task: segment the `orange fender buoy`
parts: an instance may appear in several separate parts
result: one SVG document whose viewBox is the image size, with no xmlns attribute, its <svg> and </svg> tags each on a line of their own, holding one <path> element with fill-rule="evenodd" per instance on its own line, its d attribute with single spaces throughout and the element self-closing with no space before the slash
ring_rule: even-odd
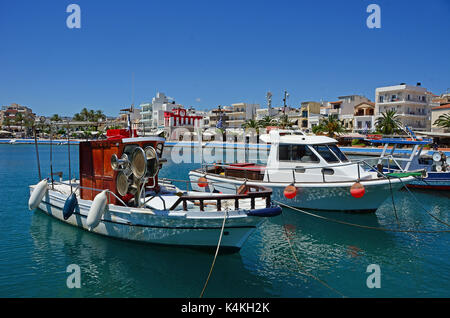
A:
<svg viewBox="0 0 450 318">
<path fill-rule="evenodd" d="M 293 185 L 288 185 L 284 190 L 284 195 L 287 199 L 291 199 L 295 198 L 298 192 L 297 188 Z"/>
<path fill-rule="evenodd" d="M 243 184 L 238 188 L 237 193 L 238 194 L 244 194 L 244 195 L 248 194 L 248 187 L 244 184 Z"/>
<path fill-rule="evenodd" d="M 355 198 L 359 198 L 363 197 L 365 193 L 365 189 L 363 185 L 361 183 L 357 182 L 353 184 L 350 189 L 350 194 Z"/>
<path fill-rule="evenodd" d="M 206 187 L 208 185 L 207 180 L 205 177 L 200 177 L 198 180 L 198 186 L 204 188 L 202 187 Z"/>
</svg>

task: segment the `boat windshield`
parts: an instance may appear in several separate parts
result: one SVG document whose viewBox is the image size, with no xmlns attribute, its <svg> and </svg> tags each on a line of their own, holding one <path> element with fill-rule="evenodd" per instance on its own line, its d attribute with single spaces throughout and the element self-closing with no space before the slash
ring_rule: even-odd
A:
<svg viewBox="0 0 450 318">
<path fill-rule="evenodd" d="M 308 163 L 316 163 L 320 162 L 319 158 L 305 145 L 279 144 L 279 150 L 278 157 L 279 161 L 294 161 Z"/>
<path fill-rule="evenodd" d="M 348 162 L 349 160 L 341 150 L 334 144 L 327 145 L 339 159 L 343 162 Z"/>
<path fill-rule="evenodd" d="M 338 163 L 339 161 L 339 159 L 337 157 L 330 149 L 327 145 L 313 145 L 312 147 L 318 152 L 320 156 L 321 156 L 329 163 Z"/>
</svg>

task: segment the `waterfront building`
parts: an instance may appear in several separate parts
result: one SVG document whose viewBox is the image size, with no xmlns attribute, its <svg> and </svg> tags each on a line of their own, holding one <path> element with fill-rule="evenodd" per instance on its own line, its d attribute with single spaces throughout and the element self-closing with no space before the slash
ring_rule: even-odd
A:
<svg viewBox="0 0 450 318">
<path fill-rule="evenodd" d="M 375 103 L 369 102 L 362 102 L 354 107 L 354 115 L 353 113 L 354 120 L 353 127 L 354 127 L 353 131 L 358 133 L 369 132 L 373 132 L 375 129 Z"/>
<path fill-rule="evenodd" d="M 264 108 L 256 109 L 256 120 L 260 120 L 267 116 L 273 117 L 278 116 L 278 115 L 281 110 L 274 108 L 271 107 L 270 109 L 268 108 Z"/>
<path fill-rule="evenodd" d="M 0 121 L 2 129 L 7 129 L 16 132 L 17 137 L 22 137 L 29 133 L 31 129 L 31 125 L 35 122 L 36 115 L 32 112 L 32 109 L 26 106 L 20 105 L 16 103 L 12 103 L 11 105 L 7 106 L 2 106 L 0 112 Z"/>
<path fill-rule="evenodd" d="M 440 95 L 432 95 L 432 101 L 433 103 L 437 103 L 441 105 L 442 105 L 450 103 L 450 93 L 445 93 Z"/>
<path fill-rule="evenodd" d="M 299 127 L 303 129 L 311 129 L 312 127 L 312 123 L 317 124 L 319 119 L 320 111 L 321 104 L 318 102 L 311 101 L 301 102 L 300 112 L 301 114 L 300 122 L 298 124 Z"/>
<path fill-rule="evenodd" d="M 446 133 L 450 132 L 450 128 L 441 128 L 434 124 L 437 119 L 442 115 L 446 114 L 450 115 L 450 103 L 445 103 L 447 104 L 443 104 L 431 108 L 431 131 L 434 132 L 439 132 Z"/>
<path fill-rule="evenodd" d="M 171 111 L 165 111 L 164 114 L 165 123 L 164 124 L 165 128 L 178 128 L 180 127 L 193 129 L 193 128 L 202 125 L 203 116 L 200 115 L 190 114 L 188 110 L 179 107 L 174 109 Z"/>
<path fill-rule="evenodd" d="M 212 109 L 209 113 L 209 126 L 212 127 L 217 127 L 217 123 L 219 122 L 220 118 L 222 118 L 222 126 L 223 128 L 227 128 L 228 118 L 229 120 L 228 114 L 232 112 L 232 110 L 230 106 L 223 106 L 219 105 L 216 109 Z"/>
<path fill-rule="evenodd" d="M 153 98 L 151 103 L 143 103 L 139 106 L 141 107 L 140 116 L 140 124 L 146 128 L 163 128 L 165 122 L 164 111 L 172 111 L 173 109 L 182 107 L 182 105 L 177 105 L 172 97 L 167 97 L 164 93 L 158 92 Z"/>
<path fill-rule="evenodd" d="M 422 87 L 420 83 L 415 86 L 414 86 L 403 83 L 396 85 L 376 88 L 375 95 L 376 100 L 375 107 L 375 113 L 377 117 L 388 110 L 395 110 L 397 115 L 403 126 L 407 126 L 416 131 L 430 131 L 431 127 L 431 108 L 440 105 L 433 102 L 432 103 L 433 95 L 428 93 L 426 88 Z"/>
<path fill-rule="evenodd" d="M 241 128 L 243 124 L 244 124 L 246 120 L 256 119 L 256 112 L 258 108 L 259 110 L 260 104 L 240 103 L 232 104 L 232 111 L 227 114 L 228 115 L 227 126 L 230 128 Z"/>
</svg>

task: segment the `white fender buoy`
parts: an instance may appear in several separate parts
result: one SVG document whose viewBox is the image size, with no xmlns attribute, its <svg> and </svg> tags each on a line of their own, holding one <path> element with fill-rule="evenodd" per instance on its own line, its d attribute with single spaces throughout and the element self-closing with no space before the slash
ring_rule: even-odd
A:
<svg viewBox="0 0 450 318">
<path fill-rule="evenodd" d="M 106 194 L 107 190 L 105 190 L 100 193 L 96 195 L 89 210 L 87 219 L 86 223 L 89 231 L 93 229 L 98 225 L 106 207 L 107 201 L 107 196 Z"/>
<path fill-rule="evenodd" d="M 30 196 L 28 204 L 29 210 L 33 210 L 37 208 L 48 190 L 48 183 L 46 179 L 43 179 L 36 185 L 31 195 Z"/>
</svg>

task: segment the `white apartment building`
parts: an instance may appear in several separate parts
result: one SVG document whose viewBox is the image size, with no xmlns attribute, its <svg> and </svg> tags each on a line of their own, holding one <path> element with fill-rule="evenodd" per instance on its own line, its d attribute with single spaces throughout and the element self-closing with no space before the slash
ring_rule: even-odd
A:
<svg viewBox="0 0 450 318">
<path fill-rule="evenodd" d="M 172 111 L 173 109 L 182 107 L 181 105 L 177 105 L 173 99 L 169 97 L 165 96 L 165 93 L 157 92 L 156 96 L 152 98 L 152 103 L 144 103 L 140 105 L 141 109 L 141 124 L 145 125 L 145 127 L 158 128 L 163 128 L 165 120 L 164 117 L 164 111 Z"/>
<path fill-rule="evenodd" d="M 256 119 L 256 113 L 257 109 L 261 106 L 258 104 L 241 103 L 237 103 L 232 105 L 232 111 L 227 114 L 228 118 L 227 123 L 228 128 L 241 128 L 245 121 L 251 119 Z"/>
<path fill-rule="evenodd" d="M 412 130 L 421 131 L 430 131 L 431 127 L 431 108 L 440 105 L 431 101 L 432 95 L 423 87 L 418 82 L 416 86 L 408 85 L 402 83 L 398 85 L 376 88 L 375 95 L 375 113 L 377 117 L 388 110 L 395 110 L 398 117 L 404 126 L 409 126 Z"/>
</svg>

